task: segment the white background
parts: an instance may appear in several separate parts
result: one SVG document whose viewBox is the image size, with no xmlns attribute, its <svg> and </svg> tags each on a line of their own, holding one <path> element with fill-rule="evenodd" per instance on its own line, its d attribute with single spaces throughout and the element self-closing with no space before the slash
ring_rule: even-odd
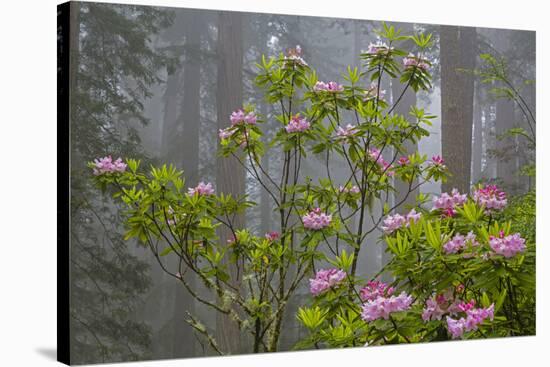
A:
<svg viewBox="0 0 550 367">
<path fill-rule="evenodd" d="M 46 366 L 55 364 L 56 346 L 56 0 L 22 1 L 2 1 L 0 25 L 0 152 L 1 156 L 0 195 L 0 366 Z M 348 365 L 365 366 L 378 364 L 416 366 L 478 366 L 485 365 L 498 366 L 549 365 L 550 352 L 548 244 L 550 216 L 549 195 L 545 189 L 550 185 L 547 140 L 550 132 L 545 120 L 548 115 L 547 95 L 543 94 L 549 87 L 548 72 L 550 21 L 544 0 L 500 1 L 441 0 L 403 1 L 342 0 L 322 2 L 318 0 L 234 0 L 142 1 L 120 0 L 127 3 L 267 12 L 367 19 L 537 30 L 537 99 L 538 133 L 537 222 L 538 231 L 537 278 L 537 336 L 483 341 L 451 342 L 310 352 L 277 353 L 272 355 L 176 360 L 159 362 L 135 363 L 130 366 L 296 366 L 307 365 L 344 367 Z"/>
</svg>

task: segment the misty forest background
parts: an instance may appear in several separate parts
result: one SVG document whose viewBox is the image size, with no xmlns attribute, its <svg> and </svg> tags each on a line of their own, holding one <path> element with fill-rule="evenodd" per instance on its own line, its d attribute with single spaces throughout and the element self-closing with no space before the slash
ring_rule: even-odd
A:
<svg viewBox="0 0 550 367">
<path fill-rule="evenodd" d="M 274 112 L 254 86 L 255 64 L 263 54 L 274 56 L 297 44 L 302 47 L 305 60 L 315 69 L 322 80 L 344 81 L 341 75 L 348 65 L 360 67 L 359 53 L 377 39 L 374 32 L 382 23 L 374 21 L 87 3 L 72 3 L 70 30 L 70 47 L 71 143 L 71 355 L 73 363 L 109 362 L 209 355 L 211 351 L 201 343 L 185 320 L 187 310 L 201 319 L 221 336 L 219 342 L 236 342 L 229 327 L 195 303 L 179 283 L 164 273 L 146 249 L 123 239 L 120 212 L 110 199 L 93 188 L 87 163 L 96 157 L 108 155 L 139 158 L 146 163 L 173 163 L 185 172 L 186 186 L 195 186 L 199 180 L 213 182 L 218 192 L 247 193 L 258 205 L 248 211 L 245 220 L 247 227 L 259 233 L 273 230 L 271 204 L 265 191 L 236 162 L 217 158 L 218 130 L 229 126 L 229 113 L 247 103 L 255 104 L 259 113 L 268 117 Z M 407 147 L 430 156 L 441 153 L 454 176 L 442 187 L 437 184 L 422 186 L 422 192 L 438 193 L 455 187 L 464 192 L 479 181 L 496 181 L 510 193 L 519 194 L 533 188 L 534 179 L 520 174 L 521 167 L 535 158 L 520 136 L 497 139 L 509 128 L 527 126 L 520 109 L 511 100 L 495 98 L 490 92 L 491 85 L 462 70 L 480 67 L 480 54 L 487 53 L 508 59 L 511 80 L 521 87 L 523 99 L 535 110 L 535 74 L 535 32 L 391 22 L 408 33 L 419 31 L 433 33 L 436 41 L 428 56 L 433 64 L 434 88 L 428 93 L 407 92 L 396 113 L 407 113 L 409 106 L 416 104 L 437 116 L 430 135 L 416 147 Z M 307 283 L 293 299 L 284 322 L 281 350 L 290 350 L 305 331 L 300 329 L 294 314 L 307 292 Z M 375 232 L 359 262 L 360 274 L 373 276 L 387 259 Z M 301 176 L 316 178 L 323 161 L 313 156 L 302 165 Z M 280 156 L 271 153 L 263 158 L 263 164 L 273 174 L 281 169 Z M 401 87 L 383 79 L 387 100 L 400 93 Z M 340 165 L 335 163 L 331 169 L 338 181 Z M 274 134 L 277 126 L 271 119 L 266 128 Z M 378 202 L 373 211 L 381 210 Z M 356 14 L 367 19 L 369 14 Z"/>
</svg>

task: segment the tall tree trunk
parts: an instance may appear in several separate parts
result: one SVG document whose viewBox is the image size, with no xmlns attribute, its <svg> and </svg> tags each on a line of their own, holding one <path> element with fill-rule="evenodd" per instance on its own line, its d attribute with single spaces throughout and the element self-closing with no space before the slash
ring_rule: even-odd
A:
<svg viewBox="0 0 550 367">
<path fill-rule="evenodd" d="M 218 59 L 217 82 L 217 118 L 218 128 L 222 129 L 228 126 L 231 112 L 242 107 L 243 99 L 242 69 L 243 63 L 242 28 L 242 14 L 235 12 L 220 12 L 218 20 L 218 48 L 217 53 Z M 216 174 L 216 191 L 237 196 L 243 195 L 245 191 L 245 177 L 244 168 L 240 166 L 237 160 L 232 158 L 217 159 Z M 242 352 L 239 330 L 235 322 L 231 320 L 231 316 L 217 313 L 217 333 L 216 337 L 223 351 L 229 353 L 237 353 Z M 226 243 L 232 234 L 228 229 L 220 227 L 219 234 L 221 243 Z M 233 224 L 237 228 L 242 228 L 244 224 L 244 215 L 239 215 Z M 236 273 L 234 268 L 228 269 L 232 274 L 232 279 L 235 279 Z"/>
<path fill-rule="evenodd" d="M 162 140 L 160 155 L 166 160 L 170 160 L 174 158 L 173 151 L 178 144 L 175 140 L 176 134 L 177 117 L 179 112 L 179 101 L 178 88 L 180 76 L 180 70 L 176 70 L 174 74 L 168 75 L 164 97 L 164 110 L 162 128 L 162 135 L 161 142 Z"/>
<path fill-rule="evenodd" d="M 476 50 L 476 29 L 470 27 L 440 26 L 440 52 L 441 74 L 442 153 L 451 174 L 450 180 L 442 184 L 442 191 L 449 191 L 455 187 L 462 191 L 469 191 L 470 185 L 472 126 L 473 118 L 473 99 L 474 83 L 473 76 L 463 72 L 458 69 L 471 69 L 475 68 Z"/>
<path fill-rule="evenodd" d="M 481 177 L 481 165 L 483 149 L 483 142 L 482 131 L 483 127 L 482 122 L 482 109 L 481 104 L 479 101 L 480 98 L 479 93 L 479 86 L 476 86 L 476 97 L 477 97 L 474 101 L 473 127 L 474 131 L 473 132 L 474 136 L 472 144 L 472 183 L 476 183 Z"/>
<path fill-rule="evenodd" d="M 204 31 L 204 22 L 200 20 L 200 15 L 192 12 L 185 16 L 184 20 L 185 48 L 183 70 L 183 103 L 178 115 L 178 132 L 174 135 L 179 137 L 180 144 L 174 145 L 179 150 L 176 160 L 179 166 L 183 168 L 187 186 L 192 187 L 198 183 L 199 156 L 200 97 L 200 64 L 201 60 L 200 49 L 201 35 Z M 175 294 L 174 313 L 174 325 L 173 354 L 174 358 L 193 356 L 195 351 L 195 339 L 192 329 L 186 322 L 186 311 L 195 314 L 195 303 L 193 298 L 178 282 Z M 195 277 L 191 273 L 187 280 L 193 288 L 196 281 Z M 179 125 L 183 127 L 180 131 Z"/>
</svg>

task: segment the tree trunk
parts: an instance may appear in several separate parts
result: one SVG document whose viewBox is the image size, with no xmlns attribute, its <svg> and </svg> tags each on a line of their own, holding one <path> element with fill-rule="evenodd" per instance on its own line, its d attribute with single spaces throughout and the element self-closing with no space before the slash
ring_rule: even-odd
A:
<svg viewBox="0 0 550 367">
<path fill-rule="evenodd" d="M 463 72 L 458 69 L 471 69 L 475 68 L 476 50 L 476 29 L 470 27 L 440 26 L 440 52 L 441 74 L 442 153 L 450 172 L 451 176 L 447 182 L 442 184 L 442 191 L 449 191 L 455 187 L 462 192 L 469 192 L 470 184 L 472 127 L 473 117 L 473 99 L 474 83 L 473 76 Z"/>
<path fill-rule="evenodd" d="M 242 107 L 243 97 L 242 71 L 243 61 L 242 32 L 242 14 L 235 12 L 220 12 L 218 20 L 218 48 L 217 53 L 218 59 L 217 82 L 217 120 L 219 130 L 229 126 L 229 117 L 232 111 Z M 229 158 L 217 159 L 216 174 L 216 189 L 218 193 L 230 194 L 237 196 L 243 195 L 245 191 L 245 177 L 244 170 L 235 158 Z M 238 353 L 243 351 L 241 346 L 240 333 L 235 322 L 231 320 L 231 316 L 217 313 L 217 340 L 222 350 L 227 353 Z M 219 235 L 222 245 L 230 238 L 231 232 L 226 228 L 220 227 Z M 238 215 L 233 223 L 236 228 L 244 228 L 244 215 Z M 228 264 L 232 279 L 236 278 L 235 269 Z"/>
<path fill-rule="evenodd" d="M 477 98 L 474 101 L 473 127 L 474 131 L 473 132 L 474 136 L 472 144 L 472 183 L 475 183 L 480 180 L 481 176 L 481 165 L 483 149 L 483 144 L 482 131 L 483 127 L 482 122 L 482 110 L 481 105 L 479 101 L 479 86 L 477 86 L 476 91 Z"/>
<path fill-rule="evenodd" d="M 200 96 L 200 48 L 201 34 L 204 30 L 204 23 L 200 18 L 200 14 L 189 13 L 184 19 L 185 48 L 183 70 L 183 102 L 178 114 L 177 131 L 174 135 L 179 137 L 179 143 L 174 144 L 174 148 L 178 149 L 176 161 L 183 169 L 187 187 L 194 187 L 198 182 L 199 154 Z M 178 282 L 175 294 L 173 354 L 173 358 L 188 357 L 193 356 L 195 352 L 195 339 L 192 329 L 185 321 L 187 317 L 186 311 L 195 314 L 195 304 L 194 299 Z M 192 273 L 187 279 L 190 286 L 194 288 L 196 280 Z"/>
</svg>

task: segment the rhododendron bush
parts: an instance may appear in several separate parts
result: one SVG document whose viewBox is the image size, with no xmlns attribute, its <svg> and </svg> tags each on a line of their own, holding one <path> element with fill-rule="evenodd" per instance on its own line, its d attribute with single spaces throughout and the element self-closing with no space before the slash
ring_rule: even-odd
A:
<svg viewBox="0 0 550 367">
<path fill-rule="evenodd" d="M 268 194 L 278 215 L 276 232 L 260 233 L 238 226 L 236 218 L 256 203 L 243 196 L 220 192 L 209 181 L 187 186 L 184 173 L 172 166 L 142 167 L 137 160 L 106 157 L 90 163 L 95 182 L 125 204 L 126 239 L 136 238 L 152 252 L 160 267 L 208 309 L 229 316 L 244 336 L 251 338 L 251 352 L 277 351 L 289 300 L 299 288 L 311 290 L 296 315 L 309 334 L 295 347 L 356 346 L 419 341 L 529 334 L 534 331 L 534 245 L 513 229 L 513 222 L 500 219 L 507 204 L 507 195 L 495 186 L 474 187 L 471 193 L 449 192 L 434 197 L 418 194 L 415 207 L 402 208 L 407 196 L 427 182 L 441 182 L 447 175 L 444 157 L 407 154 L 404 146 L 430 134 L 426 130 L 434 116 L 414 106 L 406 116 L 394 111 L 407 89 L 417 91 L 431 89 L 430 62 L 423 52 L 432 45 L 430 35 L 405 36 L 392 27 L 384 26 L 378 42 L 372 44 L 362 55 L 363 69 L 347 68 L 344 84 L 320 79 L 297 47 L 276 58 L 263 58 L 258 65 L 257 86 L 264 91 L 266 100 L 273 106 L 279 126 L 274 137 L 267 140 L 262 127 L 266 118 L 248 104 L 230 114 L 227 127 L 219 131 L 221 159 L 231 159 L 241 164 Z M 392 258 L 383 271 L 394 279 L 386 284 L 377 278 L 365 279 L 357 261 L 365 247 L 385 245 Z M 326 169 L 316 181 L 299 175 L 302 162 L 315 156 L 325 162 Z M 221 349 L 214 335 L 192 314 L 188 321 L 219 354 L 233 352 Z M 404 198 L 377 215 L 372 209 L 373 202 L 389 203 L 399 181 L 409 188 Z M 260 164 L 268 149 L 283 158 L 279 177 L 274 177 Z M 394 83 L 401 83 L 402 91 L 390 105 L 380 85 L 383 77 L 391 77 Z M 337 159 L 344 163 L 348 174 L 342 181 L 333 179 L 328 164 Z M 416 54 L 396 48 L 394 44 L 409 39 L 415 43 Z M 200 289 L 189 281 L 191 273 L 205 286 Z M 176 257 L 178 265 L 170 267 L 163 257 Z M 381 234 L 378 242 L 366 239 L 372 232 Z M 221 235 L 221 229 L 230 233 L 229 240 Z"/>
</svg>

